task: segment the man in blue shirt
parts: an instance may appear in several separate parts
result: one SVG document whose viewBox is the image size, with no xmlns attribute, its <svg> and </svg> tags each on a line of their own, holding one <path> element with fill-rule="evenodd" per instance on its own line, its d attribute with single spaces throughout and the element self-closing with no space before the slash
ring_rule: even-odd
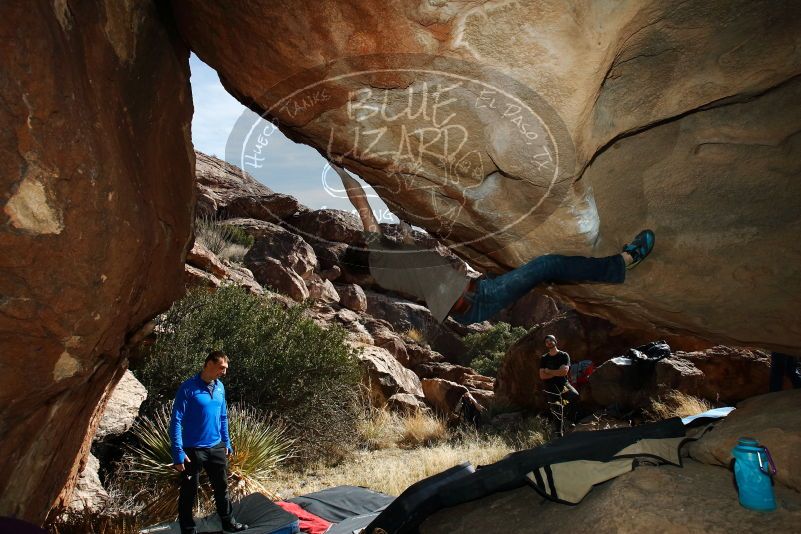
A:
<svg viewBox="0 0 801 534">
<path fill-rule="evenodd" d="M 200 472 L 205 469 L 213 489 L 216 507 L 225 532 L 238 532 L 247 529 L 247 525 L 240 524 L 234 520 L 227 488 L 227 456 L 231 454 L 232 447 L 228 430 L 228 422 L 224 388 L 220 378 L 225 375 L 228 367 L 228 356 L 217 350 L 208 355 L 200 373 L 182 383 L 178 390 L 173 406 L 170 429 L 174 469 L 180 473 L 179 520 L 182 534 L 196 534 L 193 510 L 196 501 Z"/>
</svg>

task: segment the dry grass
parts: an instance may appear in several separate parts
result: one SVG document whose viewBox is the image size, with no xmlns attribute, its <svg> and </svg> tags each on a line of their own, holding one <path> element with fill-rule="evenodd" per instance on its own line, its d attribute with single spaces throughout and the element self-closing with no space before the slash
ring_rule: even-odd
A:
<svg viewBox="0 0 801 534">
<path fill-rule="evenodd" d="M 304 494 L 339 485 L 352 485 L 363 486 L 392 495 L 399 495 L 411 484 L 466 461 L 476 466 L 494 463 L 513 451 L 540 445 L 549 439 L 549 425 L 542 417 L 526 418 L 512 429 L 500 430 L 496 429 L 480 430 L 465 426 L 451 433 L 441 419 L 425 414 L 402 416 L 382 410 L 371 409 L 361 426 L 366 447 L 338 465 L 330 466 L 321 463 L 301 471 L 279 471 L 270 489 L 285 498 Z"/>
<path fill-rule="evenodd" d="M 414 483 L 465 461 L 469 461 L 474 465 L 483 465 L 495 462 L 514 450 L 501 437 L 488 437 L 467 441 L 460 440 L 439 444 L 432 447 L 424 447 L 408 450 L 396 448 L 370 452 L 364 451 L 358 453 L 348 462 L 332 467 L 319 466 L 306 470 L 302 473 L 292 472 L 279 472 L 273 490 L 285 498 L 312 492 L 339 485 L 354 485 L 361 486 L 392 495 L 398 495 L 409 486 Z"/>
<path fill-rule="evenodd" d="M 364 448 L 368 450 L 381 450 L 395 447 L 400 438 L 401 430 L 400 418 L 396 415 L 384 409 L 368 408 L 365 412 L 364 416 L 359 422 L 357 428 L 362 439 Z"/>
<path fill-rule="evenodd" d="M 392 413 L 384 409 L 371 408 L 365 411 L 365 415 L 359 423 L 358 429 L 362 439 L 363 447 L 368 450 L 382 450 L 396 447 L 409 448 L 434 445 L 448 439 L 448 432 L 445 422 L 440 418 L 427 413 L 420 412 L 405 416 Z"/>
<path fill-rule="evenodd" d="M 417 343 L 422 343 L 426 340 L 423 334 L 419 329 L 411 328 L 405 332 L 405 336 L 411 340 Z"/>
<path fill-rule="evenodd" d="M 675 390 L 668 393 L 664 396 L 653 400 L 650 408 L 648 414 L 656 420 L 666 419 L 674 417 L 685 417 L 697 414 L 712 409 L 712 405 L 705 400 L 694 397 Z"/>
<path fill-rule="evenodd" d="M 400 420 L 402 430 L 401 431 L 399 445 L 406 448 L 412 448 L 422 446 L 430 446 L 441 442 L 447 439 L 448 435 L 448 431 L 445 422 L 441 418 L 424 413 L 419 412 L 415 414 L 405 417 Z"/>
<path fill-rule="evenodd" d="M 248 252 L 249 248 L 243 245 L 234 243 L 225 245 L 218 256 L 222 260 L 227 260 L 236 263 L 242 263 L 247 252 Z"/>
</svg>

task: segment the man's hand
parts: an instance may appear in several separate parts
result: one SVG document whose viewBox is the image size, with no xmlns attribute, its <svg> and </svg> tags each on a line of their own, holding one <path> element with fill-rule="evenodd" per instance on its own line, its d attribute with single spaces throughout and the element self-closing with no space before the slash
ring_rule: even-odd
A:
<svg viewBox="0 0 801 534">
<path fill-rule="evenodd" d="M 181 472 L 185 471 L 185 467 L 184 463 L 180 463 L 182 464 L 173 464 L 172 467 L 175 471 Z M 187 457 L 185 457 L 184 462 L 190 462 L 191 464 L 191 460 Z"/>
</svg>

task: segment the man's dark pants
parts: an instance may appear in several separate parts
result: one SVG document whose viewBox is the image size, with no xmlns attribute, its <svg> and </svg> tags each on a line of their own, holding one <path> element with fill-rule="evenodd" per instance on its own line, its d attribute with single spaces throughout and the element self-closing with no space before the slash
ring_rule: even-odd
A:
<svg viewBox="0 0 801 534">
<path fill-rule="evenodd" d="M 227 448 L 222 442 L 210 448 L 186 448 L 185 452 L 190 461 L 184 463 L 185 469 L 180 475 L 179 512 L 179 523 L 181 527 L 182 533 L 193 533 L 195 528 L 193 510 L 197 496 L 199 484 L 199 476 L 202 470 L 205 469 L 213 489 L 217 512 L 224 524 L 232 519 L 231 515 L 232 511 L 227 488 Z"/>
<path fill-rule="evenodd" d="M 579 394 L 577 390 L 568 382 L 563 386 L 557 386 L 546 383 L 543 393 L 552 418 L 560 427 L 563 421 L 565 424 L 576 423 L 577 421 Z"/>
<path fill-rule="evenodd" d="M 793 356 L 772 351 L 771 356 L 770 383 L 770 392 L 781 391 L 783 387 L 784 376 L 786 375 L 790 378 L 793 388 L 801 388 L 801 366 L 799 360 Z"/>
</svg>

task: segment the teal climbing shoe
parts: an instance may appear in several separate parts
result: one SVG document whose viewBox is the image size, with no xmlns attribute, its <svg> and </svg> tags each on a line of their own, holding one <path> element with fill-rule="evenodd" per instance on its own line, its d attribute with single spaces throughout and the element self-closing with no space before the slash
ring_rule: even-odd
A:
<svg viewBox="0 0 801 534">
<path fill-rule="evenodd" d="M 655 242 L 655 233 L 651 230 L 643 230 L 629 243 L 623 247 L 623 252 L 628 252 L 632 257 L 634 261 L 625 268 L 632 269 L 648 256 L 653 249 Z"/>
</svg>

